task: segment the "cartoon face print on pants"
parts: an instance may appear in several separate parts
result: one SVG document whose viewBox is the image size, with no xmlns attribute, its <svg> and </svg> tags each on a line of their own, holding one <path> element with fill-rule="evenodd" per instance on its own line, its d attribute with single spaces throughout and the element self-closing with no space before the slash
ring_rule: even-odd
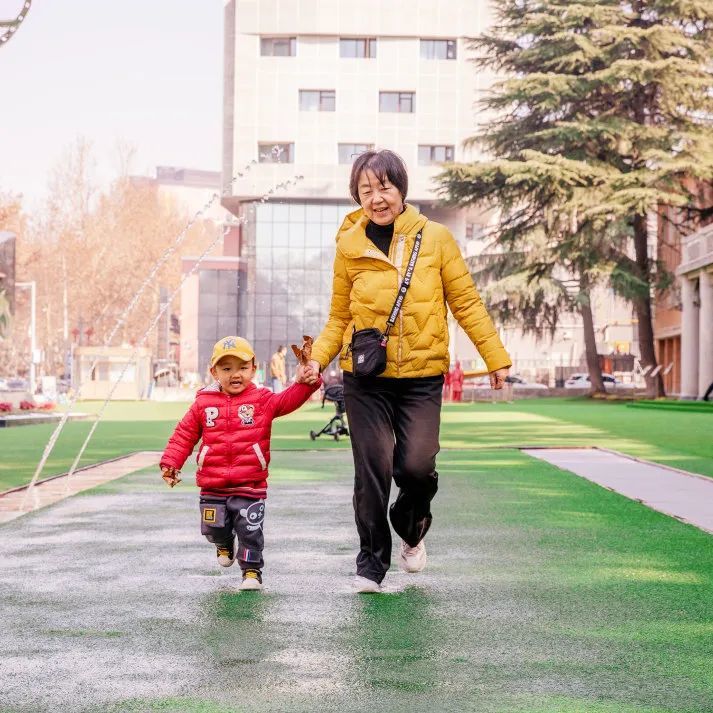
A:
<svg viewBox="0 0 713 713">
<path fill-rule="evenodd" d="M 264 502 L 261 500 L 253 503 L 247 508 L 243 508 L 239 512 L 247 521 L 247 529 L 253 531 L 261 529 L 263 524 L 265 507 Z"/>
</svg>

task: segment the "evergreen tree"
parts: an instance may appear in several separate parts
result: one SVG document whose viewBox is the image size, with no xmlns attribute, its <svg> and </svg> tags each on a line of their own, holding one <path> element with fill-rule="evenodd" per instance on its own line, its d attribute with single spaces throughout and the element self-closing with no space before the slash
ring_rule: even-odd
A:
<svg viewBox="0 0 713 713">
<path fill-rule="evenodd" d="M 524 251 L 536 230 L 545 231 L 552 256 L 576 273 L 584 286 L 579 305 L 587 303 L 586 291 L 604 275 L 616 292 L 632 301 L 638 321 L 642 365 L 655 367 L 651 302 L 654 291 L 668 286 L 672 278 L 651 252 L 646 218 L 664 206 L 689 207 L 696 201 L 683 177 L 709 181 L 713 176 L 713 6 L 712 0 L 592 0 L 575 3 L 564 0 L 502 0 L 496 7 L 496 25 L 472 44 L 480 53 L 477 66 L 494 70 L 503 77 L 482 104 L 493 119 L 473 138 L 493 159 L 482 163 L 448 166 L 439 178 L 444 197 L 453 202 L 499 205 L 502 216 L 497 237 L 505 255 L 516 249 Z M 646 376 L 650 394 L 663 394 L 662 379 Z M 543 268 L 536 263 L 527 267 L 527 274 L 536 277 Z"/>
</svg>

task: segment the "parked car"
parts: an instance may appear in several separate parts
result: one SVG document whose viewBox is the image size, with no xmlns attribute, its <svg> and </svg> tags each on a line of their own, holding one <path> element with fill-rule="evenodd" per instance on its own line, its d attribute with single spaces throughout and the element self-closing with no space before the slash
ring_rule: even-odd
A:
<svg viewBox="0 0 713 713">
<path fill-rule="evenodd" d="M 536 382 L 529 382 L 519 375 L 510 375 L 504 380 L 508 383 L 512 384 L 513 389 L 532 389 L 543 390 L 548 389 L 548 386 L 544 384 Z"/>
<path fill-rule="evenodd" d="M 565 381 L 564 388 L 575 388 L 586 389 L 590 388 L 590 381 L 588 373 L 574 373 Z M 620 381 L 610 374 L 606 373 L 602 373 L 602 378 L 606 389 L 630 389 L 634 388 L 634 384 L 626 384 Z"/>
<path fill-rule="evenodd" d="M 29 384 L 27 380 L 19 378 L 11 378 L 7 380 L 7 389 L 11 391 L 27 391 L 29 387 Z"/>
</svg>

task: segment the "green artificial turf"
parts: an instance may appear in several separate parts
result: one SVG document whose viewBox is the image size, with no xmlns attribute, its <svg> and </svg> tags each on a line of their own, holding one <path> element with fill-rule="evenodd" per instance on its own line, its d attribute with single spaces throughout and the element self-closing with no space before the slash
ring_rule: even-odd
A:
<svg viewBox="0 0 713 713">
<path fill-rule="evenodd" d="M 410 576 L 393 570 L 386 576 L 387 594 L 356 596 L 347 589 L 356 549 L 351 500 L 352 472 L 349 452 L 277 452 L 267 505 L 265 593 L 238 593 L 236 572 L 217 567 L 212 547 L 199 536 L 195 488 L 184 484 L 173 490 L 157 487 L 154 471 L 133 474 L 4 526 L 0 545 L 0 588 L 4 600 L 5 701 L 41 711 L 50 701 L 57 711 L 68 708 L 81 688 L 83 711 L 305 712 L 415 711 L 499 713 L 707 713 L 713 709 L 713 548 L 707 534 L 515 450 L 445 450 L 439 457 L 440 489 L 433 504 L 434 524 L 427 537 L 429 562 L 425 573 Z"/>
<path fill-rule="evenodd" d="M 713 477 L 713 417 L 701 413 L 629 408 L 625 402 L 598 401 L 585 398 L 553 399 L 520 400 L 512 404 L 502 402 L 449 405 L 444 406 L 441 443 L 443 447 L 467 448 L 501 446 L 596 446 L 614 449 L 633 456 Z"/>
<path fill-rule="evenodd" d="M 501 403 L 447 404 L 442 412 L 441 443 L 443 448 L 491 448 L 495 446 L 597 446 L 611 448 L 634 456 L 713 477 L 713 417 L 699 412 L 629 408 L 625 402 L 596 401 L 584 398 L 519 400 L 513 404 Z M 89 464 L 137 450 L 162 450 L 173 428 L 189 405 L 183 403 L 117 402 L 109 405 L 80 465 Z M 0 491 L 25 483 L 31 478 L 54 425 L 33 425 L 0 430 Z M 334 414 L 334 408 L 328 404 L 324 409 L 312 404 L 276 422 L 273 432 L 273 449 L 349 448 L 348 438 L 338 443 L 324 436 L 314 442 L 309 439 L 309 430 L 319 430 Z M 43 473 L 43 477 L 67 471 L 91 426 L 87 421 L 67 424 Z M 75 409 L 95 414 L 102 405 L 96 402 L 80 402 Z"/>
</svg>

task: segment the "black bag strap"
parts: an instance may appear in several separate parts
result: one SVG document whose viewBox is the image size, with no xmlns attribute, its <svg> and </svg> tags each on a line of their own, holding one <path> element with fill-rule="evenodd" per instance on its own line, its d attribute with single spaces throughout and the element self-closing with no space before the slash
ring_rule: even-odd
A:
<svg viewBox="0 0 713 713">
<path fill-rule="evenodd" d="M 411 281 L 420 249 L 423 232 L 419 231 L 415 238 L 414 244 L 406 271 L 388 320 L 386 330 L 384 333 L 384 341 L 387 341 L 391 327 L 395 324 L 398 314 L 401 309 L 407 291 Z"/>
</svg>

